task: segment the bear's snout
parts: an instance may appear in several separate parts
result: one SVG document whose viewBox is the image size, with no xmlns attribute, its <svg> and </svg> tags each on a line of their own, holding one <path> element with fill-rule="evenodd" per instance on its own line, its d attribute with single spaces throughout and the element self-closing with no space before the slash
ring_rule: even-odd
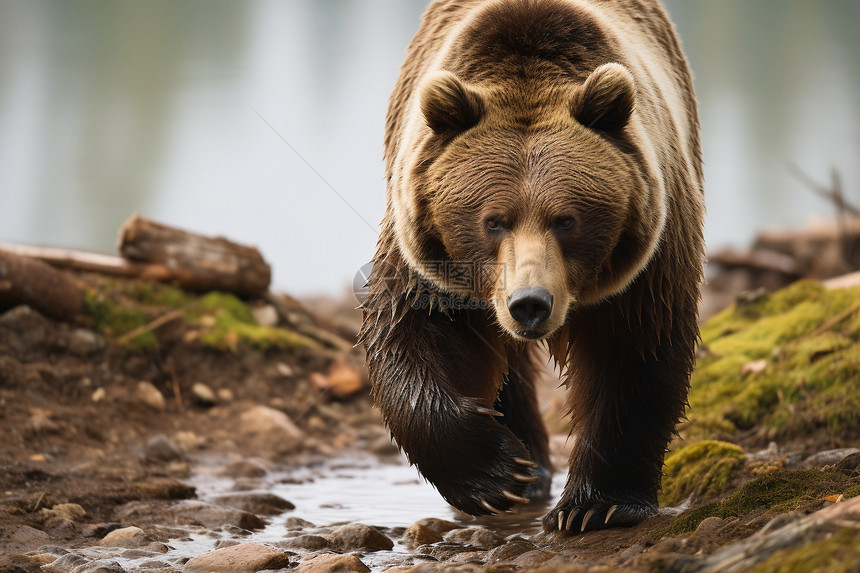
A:
<svg viewBox="0 0 860 573">
<path fill-rule="evenodd" d="M 522 335 L 531 338 L 539 326 L 543 324 L 551 315 L 553 306 L 553 297 L 549 291 L 540 287 L 519 288 L 508 297 L 507 303 L 508 309 L 513 319 L 517 321 L 522 327 Z"/>
</svg>

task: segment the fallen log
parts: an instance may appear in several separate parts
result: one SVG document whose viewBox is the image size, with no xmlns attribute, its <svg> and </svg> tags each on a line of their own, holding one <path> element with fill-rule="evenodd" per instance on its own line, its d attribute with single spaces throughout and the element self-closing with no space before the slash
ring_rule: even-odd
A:
<svg viewBox="0 0 860 573">
<path fill-rule="evenodd" d="M 232 293 L 249 298 L 261 298 L 267 293 L 271 278 L 271 269 L 256 248 L 241 245 L 220 237 L 208 237 L 181 230 L 134 215 L 120 228 L 118 249 L 121 255 L 130 261 L 163 267 L 169 270 L 171 278 L 187 289 L 198 291 L 218 290 Z"/>
<path fill-rule="evenodd" d="M 68 274 L 41 261 L 6 251 L 0 249 L 0 312 L 19 305 L 26 305 L 51 318 L 66 321 L 73 321 L 78 317 L 86 314 L 85 292 L 82 286 Z"/>
</svg>

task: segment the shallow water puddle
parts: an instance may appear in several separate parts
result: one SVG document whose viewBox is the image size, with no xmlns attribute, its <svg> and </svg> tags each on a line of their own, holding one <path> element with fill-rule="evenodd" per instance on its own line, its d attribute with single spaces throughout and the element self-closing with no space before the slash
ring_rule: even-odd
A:
<svg viewBox="0 0 860 573">
<path fill-rule="evenodd" d="M 292 502 L 297 508 L 266 519 L 266 528 L 250 533 L 229 527 L 213 530 L 201 527 L 177 526 L 188 534 L 184 539 L 171 539 L 166 543 L 173 549 L 162 555 L 141 557 L 126 551 L 124 556 L 115 549 L 97 547 L 86 549 L 86 557 L 116 560 L 122 566 L 130 570 L 146 568 L 147 562 L 161 562 L 177 568 L 188 559 L 236 542 L 252 542 L 278 545 L 296 532 L 290 530 L 288 520 L 296 517 L 314 524 L 302 529 L 301 533 L 316 533 L 318 528 L 349 523 L 360 523 L 380 528 L 394 543 L 393 550 L 367 553 L 361 558 L 371 569 L 378 570 L 403 563 L 405 556 L 414 555 L 401 541 L 408 526 L 421 519 L 432 517 L 470 525 L 483 525 L 504 536 L 517 535 L 528 537 L 540 532 L 540 520 L 548 505 L 534 504 L 518 509 L 515 513 L 492 517 L 474 518 L 453 510 L 402 456 L 381 458 L 365 452 L 349 452 L 332 459 L 313 461 L 298 467 L 275 467 L 262 478 L 231 478 L 217 475 L 231 460 L 221 456 L 201 456 L 195 459 L 194 474 L 187 482 L 196 487 L 199 501 L 210 502 L 222 495 L 240 493 L 270 493 Z M 554 497 L 561 493 L 563 478 L 556 476 L 553 489 Z"/>
</svg>

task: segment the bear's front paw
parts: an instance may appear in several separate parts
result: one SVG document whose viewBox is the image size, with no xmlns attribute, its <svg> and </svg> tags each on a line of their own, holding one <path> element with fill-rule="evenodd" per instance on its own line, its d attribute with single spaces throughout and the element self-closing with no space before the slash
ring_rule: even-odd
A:
<svg viewBox="0 0 860 573">
<path fill-rule="evenodd" d="M 464 422 L 463 432 L 444 449 L 445 459 L 429 464 L 419 464 L 419 468 L 427 479 L 431 481 L 448 503 L 460 510 L 471 515 L 497 514 L 508 510 L 518 503 L 529 503 L 529 498 L 525 496 L 528 487 L 541 482 L 541 477 L 533 472 L 539 472 L 539 466 L 531 460 L 525 446 L 512 432 L 481 411 L 472 411 Z"/>
<path fill-rule="evenodd" d="M 543 522 L 544 530 L 549 533 L 559 531 L 565 534 L 573 534 L 619 526 L 627 526 L 634 525 L 655 514 L 657 507 L 648 503 L 638 503 L 586 502 L 578 504 L 562 500 L 557 506 L 544 517 Z"/>
</svg>

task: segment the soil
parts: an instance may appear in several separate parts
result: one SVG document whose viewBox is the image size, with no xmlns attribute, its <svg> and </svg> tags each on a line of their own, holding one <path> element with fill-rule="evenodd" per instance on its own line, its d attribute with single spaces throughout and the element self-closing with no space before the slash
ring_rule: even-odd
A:
<svg viewBox="0 0 860 573">
<path fill-rule="evenodd" d="M 637 526 L 564 537 L 541 533 L 538 521 L 550 502 L 529 504 L 511 515 L 476 519 L 451 511 L 396 450 L 368 396 L 360 352 L 322 337 L 313 344 L 269 344 L 229 330 L 223 340 L 205 337 L 220 315 L 185 312 L 198 299 L 180 300 L 182 313 L 160 301 L 143 303 L 115 293 L 140 292 L 140 284 L 82 275 L 79 279 L 126 310 L 143 314 L 155 343 L 136 344 L 110 325 L 84 320 L 71 324 L 52 320 L 27 307 L 15 307 L 0 314 L 0 571 L 286 571 L 415 570 L 512 571 L 661 570 L 692 571 L 761 565 L 797 548 L 815 548 L 850 535 L 860 508 L 827 522 L 828 506 L 842 507 L 860 478 L 843 460 L 857 450 L 812 451 L 798 444 L 755 451 L 746 446 L 744 465 L 733 465 L 724 488 L 712 498 L 693 495 Z M 716 505 L 765 474 L 774 479 L 806 467 L 829 478 L 822 490 L 797 502 L 766 502 L 739 511 Z M 561 406 L 563 399 L 550 372 L 540 390 L 546 407 L 555 464 L 564 469 L 569 445 Z M 360 318 L 346 303 L 326 306 L 324 318 L 300 311 L 330 335 L 347 339 Z M 710 505 L 716 507 L 684 530 L 677 517 Z M 261 302 L 249 305 L 263 316 L 276 310 Z M 564 481 L 563 471 L 555 474 L 553 491 L 557 496 Z M 763 546 L 753 549 L 743 545 L 755 534 Z M 272 328 L 290 330 L 283 315 Z M 176 319 L 157 322 L 171 311 Z"/>
</svg>

